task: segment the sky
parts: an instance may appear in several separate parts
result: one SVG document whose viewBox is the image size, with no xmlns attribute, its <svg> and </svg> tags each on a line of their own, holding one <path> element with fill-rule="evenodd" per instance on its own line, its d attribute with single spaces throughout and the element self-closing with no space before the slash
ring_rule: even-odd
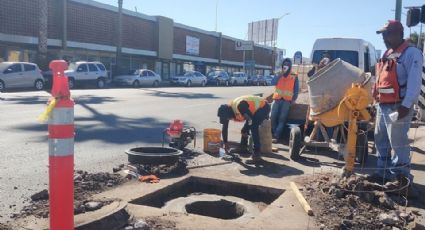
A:
<svg viewBox="0 0 425 230">
<path fill-rule="evenodd" d="M 123 0 L 123 8 L 130 10 L 149 15 L 159 15 L 171 18 L 176 22 L 209 31 L 215 31 L 217 22 L 217 31 L 229 36 L 240 39 L 247 39 L 248 23 L 254 21 L 283 17 L 279 21 L 277 47 L 286 49 L 286 56 L 292 57 L 295 51 L 301 51 L 304 57 L 309 57 L 314 42 L 316 38 L 339 37 L 360 38 L 371 42 L 377 49 L 385 50 L 381 35 L 376 35 L 376 30 L 380 29 L 388 19 L 394 19 L 395 0 L 291 0 L 170 0 Z M 403 6 L 401 21 L 405 27 L 405 37 L 407 37 L 410 31 L 419 33 L 420 29 L 419 25 L 410 29 L 405 26 L 407 10 L 403 7 L 411 6 L 420 6 L 425 4 L 425 0 L 403 0 Z M 116 6 L 118 0 L 96 0 L 100 2 Z M 216 18 L 216 6 L 217 8 L 217 21 Z M 425 32 L 425 24 L 422 31 Z"/>
</svg>

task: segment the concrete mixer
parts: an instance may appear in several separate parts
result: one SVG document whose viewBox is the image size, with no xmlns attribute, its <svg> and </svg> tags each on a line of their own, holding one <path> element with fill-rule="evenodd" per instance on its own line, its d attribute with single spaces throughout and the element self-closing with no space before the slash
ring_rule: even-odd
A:
<svg viewBox="0 0 425 230">
<path fill-rule="evenodd" d="M 306 114 L 305 124 L 292 126 L 289 137 L 289 151 L 292 159 L 297 160 L 306 147 L 322 147 L 329 148 L 342 154 L 345 160 L 345 171 L 349 173 L 352 172 L 355 161 L 362 163 L 366 162 L 368 154 L 368 146 L 367 131 L 371 117 L 367 109 L 372 102 L 370 75 L 364 73 L 358 68 L 340 59 L 336 59 L 320 70 L 311 77 L 307 82 L 309 94 L 309 106 L 306 110 Z M 294 106 L 290 109 L 302 108 L 302 106 Z"/>
</svg>

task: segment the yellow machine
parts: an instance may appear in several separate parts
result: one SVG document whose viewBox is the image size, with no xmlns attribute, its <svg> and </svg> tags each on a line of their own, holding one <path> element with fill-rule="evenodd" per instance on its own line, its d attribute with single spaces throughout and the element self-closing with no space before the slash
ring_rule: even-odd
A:
<svg viewBox="0 0 425 230">
<path fill-rule="evenodd" d="M 372 102 L 370 93 L 369 84 L 364 83 L 362 84 L 352 84 L 352 87 L 347 90 L 344 95 L 338 106 L 331 110 L 315 116 L 309 115 L 306 124 L 314 124 L 310 135 L 305 135 L 304 139 L 301 138 L 301 131 L 299 127 L 293 127 L 290 134 L 289 147 L 291 158 L 297 158 L 306 146 L 319 147 L 328 147 L 345 155 L 345 172 L 352 173 L 357 153 L 358 162 L 363 162 L 367 156 L 367 135 L 364 127 L 361 134 L 358 125 L 366 126 L 371 117 L 367 110 L 368 105 Z M 306 125 L 304 131 L 307 132 Z M 329 136 L 332 132 L 332 137 Z"/>
</svg>

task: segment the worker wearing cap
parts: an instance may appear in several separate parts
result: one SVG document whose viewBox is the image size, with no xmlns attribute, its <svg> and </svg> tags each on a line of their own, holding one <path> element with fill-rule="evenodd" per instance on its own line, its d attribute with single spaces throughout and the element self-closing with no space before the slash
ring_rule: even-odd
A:
<svg viewBox="0 0 425 230">
<path fill-rule="evenodd" d="M 261 146 L 259 132 L 259 127 L 262 122 L 269 117 L 270 110 L 270 106 L 265 99 L 262 98 L 262 97 L 250 95 L 246 95 L 237 98 L 231 101 L 230 104 L 224 104 L 219 107 L 218 112 L 218 116 L 222 125 L 222 138 L 227 150 L 228 136 L 228 128 L 229 120 L 233 120 L 239 122 L 246 121 L 241 131 L 242 136 L 240 146 L 241 144 L 241 149 L 246 149 L 248 142 L 248 135 L 250 131 L 251 133 L 254 144 L 254 151 L 252 155 L 252 160 L 257 161 L 261 160 L 260 154 L 260 150 Z"/>
<path fill-rule="evenodd" d="M 387 180 L 397 181 L 404 184 L 409 181 L 407 178 L 411 179 L 410 172 L 410 149 L 408 137 L 408 133 L 413 115 L 413 105 L 417 102 L 420 92 L 423 57 L 421 52 L 417 48 L 410 46 L 407 41 L 403 39 L 403 26 L 399 21 L 389 20 L 382 29 L 378 30 L 376 34 L 382 34 L 383 39 L 387 49 L 376 66 L 376 81 L 373 92 L 376 103 L 377 112 L 375 130 L 375 143 L 378 157 L 377 164 L 377 172 L 371 177 L 381 178 L 381 182 Z M 390 154 L 393 149 L 393 155 Z"/>
<path fill-rule="evenodd" d="M 272 80 L 272 85 L 275 85 L 275 89 L 273 94 L 271 96 L 274 102 L 272 106 L 271 117 L 272 128 L 273 142 L 276 143 L 281 137 L 289 113 L 290 105 L 297 99 L 298 95 L 299 84 L 297 75 L 295 73 L 291 72 L 292 68 L 292 64 L 291 59 L 287 58 L 282 61 L 282 71 L 280 75 L 275 76 Z"/>
</svg>

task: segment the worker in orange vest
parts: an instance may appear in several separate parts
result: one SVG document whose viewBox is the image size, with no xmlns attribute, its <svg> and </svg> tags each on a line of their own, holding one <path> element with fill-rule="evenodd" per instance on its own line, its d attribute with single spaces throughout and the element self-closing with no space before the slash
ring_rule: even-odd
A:
<svg viewBox="0 0 425 230">
<path fill-rule="evenodd" d="M 420 50 L 415 47 L 410 46 L 404 38 L 404 29 L 400 21 L 390 20 L 377 33 L 382 35 L 384 43 L 388 49 L 376 65 L 376 81 L 374 87 L 373 93 L 376 104 L 377 115 L 376 116 L 374 137 L 377 155 L 377 171 L 369 177 L 380 183 L 387 181 L 391 181 L 403 188 L 408 184 L 412 185 L 413 176 L 410 174 L 411 162 L 411 156 L 410 142 L 408 136 L 409 131 L 414 112 L 414 104 L 417 103 L 421 91 L 422 81 L 422 73 L 423 55 Z"/>
<path fill-rule="evenodd" d="M 283 60 L 281 68 L 282 68 L 281 74 L 276 76 L 272 80 L 272 85 L 275 85 L 275 91 L 271 96 L 274 102 L 273 102 L 271 114 L 272 131 L 273 139 L 273 143 L 277 143 L 281 136 L 286 123 L 289 112 L 290 107 L 293 102 L 295 102 L 298 96 L 299 86 L 298 75 L 292 72 L 292 64 L 291 59 L 287 58 Z"/>
<path fill-rule="evenodd" d="M 240 146 L 241 144 L 241 150 L 247 149 L 249 131 L 251 134 L 253 139 L 254 147 L 254 151 L 252 154 L 252 160 L 254 163 L 261 160 L 260 152 L 261 146 L 259 134 L 259 127 L 261 123 L 269 117 L 270 110 L 270 106 L 265 99 L 262 98 L 262 97 L 250 95 L 245 95 L 232 100 L 230 104 L 224 104 L 219 107 L 218 112 L 218 116 L 222 125 L 222 136 L 223 140 L 226 150 L 228 149 L 227 142 L 228 144 L 228 128 L 229 120 L 233 120 L 239 122 L 246 121 L 241 131 L 242 136 Z"/>
</svg>

